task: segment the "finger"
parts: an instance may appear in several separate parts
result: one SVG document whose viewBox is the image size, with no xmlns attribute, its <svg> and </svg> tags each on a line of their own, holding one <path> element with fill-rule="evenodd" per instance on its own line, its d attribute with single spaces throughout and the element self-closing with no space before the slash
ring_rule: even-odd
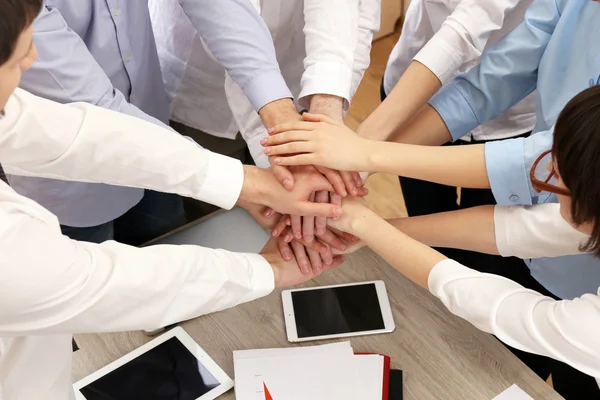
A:
<svg viewBox="0 0 600 400">
<path fill-rule="evenodd" d="M 310 248 L 322 254 L 323 255 L 327 253 L 329 249 L 328 246 L 322 243 L 318 240 L 313 240 L 313 242 L 307 242 L 303 239 L 296 240 L 307 248 Z"/>
<path fill-rule="evenodd" d="M 296 122 L 291 122 L 277 125 L 270 128 L 268 130 L 269 135 L 271 136 L 286 132 L 293 131 L 311 131 L 316 129 L 317 125 L 311 122 L 301 121 L 294 121 Z"/>
<path fill-rule="evenodd" d="M 352 172 L 352 179 L 354 180 L 356 187 L 363 187 L 364 185 L 364 184 L 363 180 L 358 172 Z"/>
<path fill-rule="evenodd" d="M 341 238 L 335 235 L 331 229 L 329 229 L 323 234 L 318 236 L 319 240 L 328 245 L 340 251 L 345 251 L 347 248 L 347 246 Z"/>
<path fill-rule="evenodd" d="M 341 125 L 341 123 L 325 115 L 320 114 L 304 113 L 302 116 L 304 121 L 311 122 L 325 122 L 329 124 L 336 125 Z"/>
<path fill-rule="evenodd" d="M 362 197 L 367 196 L 369 192 L 368 188 L 364 187 L 359 187 L 357 191 L 356 197 L 357 196 Z"/>
<path fill-rule="evenodd" d="M 314 142 L 292 142 L 283 144 L 270 146 L 264 148 L 263 153 L 269 156 L 286 155 L 309 153 L 314 153 Z"/>
<path fill-rule="evenodd" d="M 328 246 L 323 246 L 327 249 L 326 250 L 325 252 L 320 252 L 322 261 L 325 265 L 329 265 L 332 263 L 333 259 L 333 253 L 332 248 Z"/>
<path fill-rule="evenodd" d="M 307 130 L 291 130 L 284 132 L 278 133 L 274 133 L 270 136 L 263 138 L 260 142 L 264 147 L 271 146 L 279 145 L 292 142 L 297 142 L 310 141 L 314 136 L 314 132 Z M 314 126 L 314 123 L 309 125 Z"/>
<path fill-rule="evenodd" d="M 329 230 L 333 232 L 336 236 L 343 239 L 344 241 L 354 243 L 359 241 L 359 238 L 349 233 L 341 231 L 335 228 L 329 226 Z"/>
<path fill-rule="evenodd" d="M 301 272 L 305 275 L 309 274 L 311 270 L 311 265 L 304 246 L 295 240 L 291 242 L 291 246 L 294 252 L 295 257 Z"/>
<path fill-rule="evenodd" d="M 267 207 L 263 210 L 263 214 L 265 218 L 270 218 L 273 214 L 273 209 Z"/>
<path fill-rule="evenodd" d="M 317 170 L 325 175 L 337 193 L 343 197 L 347 196 L 348 192 L 347 191 L 342 177 L 339 172 L 328 168 L 316 167 Z"/>
<path fill-rule="evenodd" d="M 336 193 L 332 193 L 330 203 L 334 205 L 337 205 L 341 207 L 342 203 L 342 197 L 338 194 Z M 335 217 L 334 220 L 339 220 L 339 217 Z"/>
<path fill-rule="evenodd" d="M 322 272 L 323 268 L 323 264 L 320 253 L 317 252 L 309 248 L 306 248 L 306 252 L 308 255 L 312 268 L 312 272 L 316 275 L 320 274 Z"/>
<path fill-rule="evenodd" d="M 323 217 L 316 217 L 315 224 L 315 234 L 323 234 L 327 228 L 327 218 Z M 320 203 L 329 203 L 329 192 L 325 191 L 320 191 L 315 194 L 315 202 Z"/>
<path fill-rule="evenodd" d="M 349 193 L 354 196 L 356 196 L 358 192 L 357 187 L 361 186 L 357 186 L 353 176 L 351 172 L 348 172 L 344 171 L 344 172 L 340 171 L 340 175 L 348 192 Z"/>
<path fill-rule="evenodd" d="M 292 233 L 291 227 L 289 227 L 285 229 L 281 235 L 280 233 L 280 235 L 286 243 L 290 243 L 294 238 L 293 231 Z"/>
<path fill-rule="evenodd" d="M 282 215 L 276 224 L 271 233 L 272 237 L 276 237 L 280 235 L 286 230 L 287 226 L 287 221 L 289 217 L 290 216 L 284 215 Z"/>
<path fill-rule="evenodd" d="M 333 260 L 331 265 L 325 265 L 324 269 L 323 267 L 323 272 L 330 270 L 344 263 L 345 261 L 345 257 L 341 255 L 337 255 L 333 257 Z"/>
<path fill-rule="evenodd" d="M 297 239 L 301 239 L 302 237 L 302 218 L 300 215 L 307 215 L 305 214 L 300 213 L 299 215 L 293 215 L 291 217 L 291 222 L 292 232 L 295 238 Z"/>
<path fill-rule="evenodd" d="M 289 169 L 281 165 L 272 165 L 272 169 L 273 173 L 277 180 L 285 189 L 289 191 L 293 190 L 294 186 L 294 179 L 293 175 L 289 170 Z"/>
<path fill-rule="evenodd" d="M 282 257 L 285 261 L 289 261 L 293 258 L 292 251 L 291 247 L 290 247 L 289 243 L 287 243 L 281 238 L 277 238 L 277 243 L 280 253 Z"/>
<path fill-rule="evenodd" d="M 304 216 L 302 219 L 302 236 L 305 241 L 310 243 L 314 240 L 315 216 Z M 309 200 L 310 202 L 314 202 L 315 198 L 315 194 L 314 192 L 310 195 Z"/>
<path fill-rule="evenodd" d="M 329 218 L 339 218 L 343 214 L 342 207 L 330 204 L 313 203 L 307 202 L 303 202 L 295 207 L 296 209 L 295 213 L 306 216 L 321 216 Z"/>
</svg>

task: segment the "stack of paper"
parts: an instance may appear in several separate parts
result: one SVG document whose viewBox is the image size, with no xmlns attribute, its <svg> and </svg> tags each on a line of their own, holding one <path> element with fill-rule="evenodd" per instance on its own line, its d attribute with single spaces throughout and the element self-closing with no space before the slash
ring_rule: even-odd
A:
<svg viewBox="0 0 600 400">
<path fill-rule="evenodd" d="M 387 398 L 387 390 L 384 386 L 384 372 L 389 373 L 389 358 L 376 354 L 355 354 L 349 342 L 328 345 L 279 349 L 269 349 L 238 351 L 234 352 L 235 390 L 237 400 L 337 400 L 379 400 Z"/>
</svg>

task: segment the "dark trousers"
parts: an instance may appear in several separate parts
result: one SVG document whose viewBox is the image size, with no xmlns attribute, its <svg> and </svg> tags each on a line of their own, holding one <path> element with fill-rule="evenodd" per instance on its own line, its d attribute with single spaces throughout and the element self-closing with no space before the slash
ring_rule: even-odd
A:
<svg viewBox="0 0 600 400">
<path fill-rule="evenodd" d="M 460 202 L 458 202 L 457 188 L 410 178 L 399 177 L 408 215 L 413 216 L 425 215 L 473 207 L 483 205 L 495 205 L 496 201 L 490 189 L 461 189 Z M 550 358 L 521 351 L 505 344 L 506 347 L 539 376 L 546 381 L 552 373 L 553 384 L 556 391 L 567 400 L 600 399 L 600 391 L 595 379 L 561 362 Z M 456 249 L 437 248 L 442 254 L 464 265 L 481 272 L 499 275 L 515 281 L 524 287 L 534 290 L 542 294 L 560 300 L 550 292 L 532 277 L 529 269 L 523 260 L 513 257 L 503 257 Z M 458 141 L 444 146 L 466 145 L 483 142 L 462 142 Z M 386 98 L 382 83 L 381 88 L 382 101 Z"/>
<path fill-rule="evenodd" d="M 141 201 L 127 212 L 114 220 L 97 226 L 80 228 L 76 227 L 61 226 L 62 233 L 72 239 L 86 242 L 99 243 L 109 240 L 113 240 L 130 245 L 137 246 L 169 232 L 185 224 L 185 216 L 182 198 L 177 195 L 146 190 Z"/>
<path fill-rule="evenodd" d="M 235 139 L 222 138 L 214 136 L 199 130 L 177 122 L 172 120 L 170 123 L 171 127 L 181 134 L 191 138 L 202 147 L 213 152 L 234 158 L 239 160 L 246 165 L 255 165 L 251 156 L 246 143 L 239 133 Z M 188 222 L 202 217 L 218 210 L 219 207 L 190 198 L 184 198 L 184 205 Z"/>
</svg>

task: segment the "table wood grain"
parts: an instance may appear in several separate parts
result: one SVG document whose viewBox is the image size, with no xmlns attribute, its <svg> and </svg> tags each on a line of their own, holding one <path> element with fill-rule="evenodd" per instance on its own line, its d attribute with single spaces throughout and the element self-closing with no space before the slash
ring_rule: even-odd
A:
<svg viewBox="0 0 600 400">
<path fill-rule="evenodd" d="M 305 286 L 327 285 L 380 279 L 385 281 L 396 324 L 396 331 L 390 334 L 350 338 L 354 351 L 385 353 L 392 358 L 392 368 L 403 369 L 405 377 L 404 392 L 406 400 L 441 400 L 445 399 L 476 400 L 489 400 L 515 383 L 535 399 L 561 399 L 558 394 L 507 350 L 491 335 L 481 332 L 465 321 L 449 313 L 441 303 L 426 291 L 406 279 L 370 250 L 364 249 L 350 256 L 344 265 L 319 277 Z M 183 327 L 216 362 L 233 378 L 233 350 L 285 347 L 328 343 L 324 341 L 316 343 L 290 344 L 286 338 L 280 289 L 268 296 L 240 306 L 183 323 Z M 151 340 L 142 332 L 124 332 L 126 333 L 77 335 L 76 339 L 81 348 L 74 356 L 73 375 L 74 381 L 82 378 Z M 222 399 L 234 399 L 234 392 L 228 392 Z"/>
</svg>

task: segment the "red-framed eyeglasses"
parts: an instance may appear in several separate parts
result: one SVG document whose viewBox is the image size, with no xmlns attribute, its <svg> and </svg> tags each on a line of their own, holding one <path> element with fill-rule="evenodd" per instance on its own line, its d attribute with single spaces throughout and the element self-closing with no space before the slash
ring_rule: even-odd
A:
<svg viewBox="0 0 600 400">
<path fill-rule="evenodd" d="M 540 155 L 533 164 L 530 173 L 531 182 L 533 187 L 538 193 L 544 191 L 561 195 L 570 196 L 571 194 L 569 190 L 565 188 L 557 186 L 548 182 L 553 178 L 559 178 L 554 168 L 554 164 L 552 162 L 550 173 L 546 179 L 542 181 L 536 178 L 535 173 L 539 164 L 547 155 L 551 153 L 551 150 L 547 150 Z"/>
</svg>

